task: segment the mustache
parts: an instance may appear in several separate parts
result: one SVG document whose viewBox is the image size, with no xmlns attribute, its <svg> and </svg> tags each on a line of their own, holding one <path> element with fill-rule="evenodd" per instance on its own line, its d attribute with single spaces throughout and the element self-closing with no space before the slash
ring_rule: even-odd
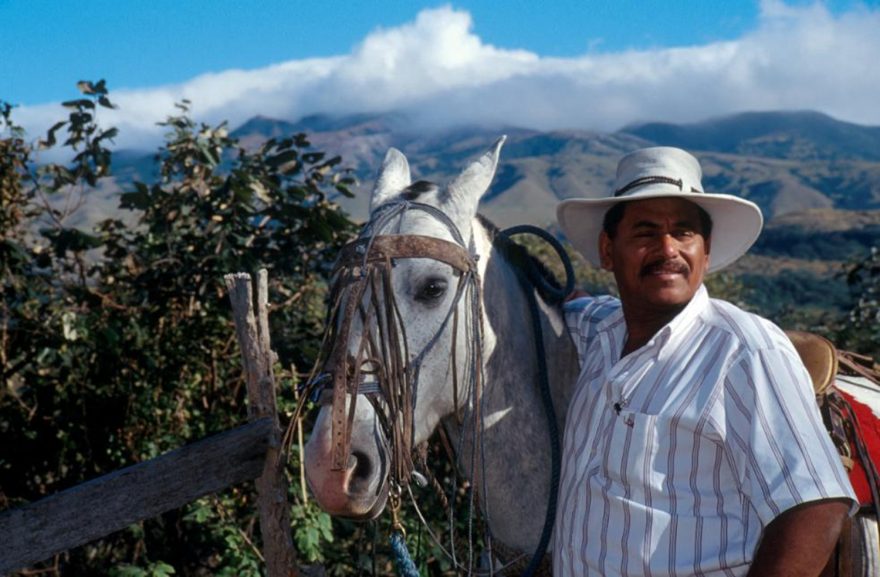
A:
<svg viewBox="0 0 880 577">
<path fill-rule="evenodd" d="M 640 276 L 645 276 L 653 274 L 676 273 L 687 276 L 691 270 L 686 263 L 679 261 L 670 261 L 664 260 L 662 261 L 657 261 L 648 264 L 643 267 L 640 272 Z"/>
</svg>

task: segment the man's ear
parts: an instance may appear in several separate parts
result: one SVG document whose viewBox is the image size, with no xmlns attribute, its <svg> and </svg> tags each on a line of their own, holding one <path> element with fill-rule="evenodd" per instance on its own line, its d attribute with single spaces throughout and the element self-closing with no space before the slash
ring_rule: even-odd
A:
<svg viewBox="0 0 880 577">
<path fill-rule="evenodd" d="M 709 271 L 711 260 L 711 253 L 710 255 L 711 247 L 711 237 L 704 237 L 704 241 L 705 253 L 706 256 L 705 261 L 705 272 Z"/>
<path fill-rule="evenodd" d="M 601 267 L 606 270 L 613 271 L 612 246 L 612 240 L 604 230 L 600 232 L 599 241 L 599 254 Z"/>
</svg>

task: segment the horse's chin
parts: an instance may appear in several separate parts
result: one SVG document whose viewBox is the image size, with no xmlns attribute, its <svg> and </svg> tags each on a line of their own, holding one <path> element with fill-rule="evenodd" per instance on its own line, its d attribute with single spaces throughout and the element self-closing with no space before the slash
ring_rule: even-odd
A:
<svg viewBox="0 0 880 577">
<path fill-rule="evenodd" d="M 373 503 L 365 513 L 359 514 L 354 512 L 350 515 L 342 513 L 338 516 L 340 516 L 357 521 L 367 521 L 377 518 L 384 510 L 387 502 L 388 492 L 386 483 L 378 496 L 377 495 Z"/>
</svg>

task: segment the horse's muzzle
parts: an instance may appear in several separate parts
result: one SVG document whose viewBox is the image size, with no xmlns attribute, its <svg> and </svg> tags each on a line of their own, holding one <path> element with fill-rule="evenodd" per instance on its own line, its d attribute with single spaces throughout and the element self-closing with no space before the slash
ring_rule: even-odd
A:
<svg viewBox="0 0 880 577">
<path fill-rule="evenodd" d="M 388 494 L 388 478 L 387 457 L 383 443 L 375 441 L 377 432 L 372 424 L 375 420 L 366 416 L 355 419 L 355 429 L 351 451 L 343 468 L 334 467 L 334 446 L 329 419 L 330 407 L 325 405 L 321 411 L 305 450 L 304 461 L 307 481 L 318 504 L 323 510 L 332 515 L 355 519 L 369 519 L 378 516 L 385 507 Z M 369 403 L 364 403 L 356 412 L 373 413 Z"/>
</svg>

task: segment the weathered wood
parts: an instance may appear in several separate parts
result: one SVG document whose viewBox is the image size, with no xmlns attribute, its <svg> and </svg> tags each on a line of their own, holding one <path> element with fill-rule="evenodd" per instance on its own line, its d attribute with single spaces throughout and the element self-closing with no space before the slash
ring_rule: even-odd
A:
<svg viewBox="0 0 880 577">
<path fill-rule="evenodd" d="M 153 517 L 235 484 L 254 479 L 262 474 L 273 427 L 272 419 L 264 418 L 204 439 L 149 460 L 114 472 L 19 508 L 0 513 L 0 573 L 22 568 L 51 557 L 55 554 L 110 534 L 141 520 Z"/>
<path fill-rule="evenodd" d="M 268 321 L 268 293 L 267 270 L 261 269 L 258 274 L 256 303 L 254 305 L 250 274 L 242 273 L 231 274 L 224 277 L 232 306 L 238 340 L 241 349 L 249 402 L 248 413 L 250 419 L 271 418 L 273 425 L 270 445 L 267 451 L 263 474 L 256 480 L 257 500 L 263 544 L 263 555 L 266 565 L 268 577 L 296 577 L 298 573 L 290 528 L 289 508 L 287 498 L 288 483 L 284 472 L 281 445 L 281 430 L 278 422 L 273 367 L 276 357 L 271 348 Z"/>
</svg>

